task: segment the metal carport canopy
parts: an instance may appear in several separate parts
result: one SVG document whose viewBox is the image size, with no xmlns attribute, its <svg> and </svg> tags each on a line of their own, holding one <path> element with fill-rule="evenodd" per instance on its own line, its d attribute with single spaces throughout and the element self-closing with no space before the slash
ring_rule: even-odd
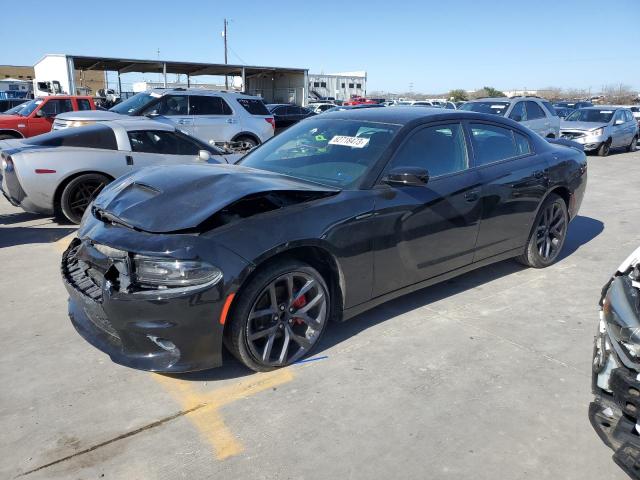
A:
<svg viewBox="0 0 640 480">
<path fill-rule="evenodd" d="M 222 76 L 226 75 L 233 76 L 252 75 L 268 71 L 272 72 L 293 73 L 304 73 L 309 69 L 259 66 L 203 63 L 157 60 L 128 59 L 67 55 L 73 62 L 76 70 L 89 70 L 114 71 L 122 73 L 132 72 L 149 73 L 156 73 L 185 74 L 190 76 L 207 75 Z"/>
</svg>

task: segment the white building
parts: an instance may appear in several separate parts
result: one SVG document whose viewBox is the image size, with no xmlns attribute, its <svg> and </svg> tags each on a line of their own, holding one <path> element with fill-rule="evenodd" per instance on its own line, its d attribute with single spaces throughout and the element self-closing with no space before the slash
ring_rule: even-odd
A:
<svg viewBox="0 0 640 480">
<path fill-rule="evenodd" d="M 2 96 L 13 98 L 23 98 L 29 95 L 32 89 L 32 85 L 30 81 L 21 80 L 13 78 L 5 78 L 0 80 L 0 92 L 3 92 Z"/>
<path fill-rule="evenodd" d="M 355 71 L 351 72 L 345 72 L 326 74 L 308 74 L 309 88 L 310 99 L 318 99 L 322 97 L 331 97 L 338 100 L 347 100 L 355 96 L 366 96 L 366 89 L 367 75 L 366 71 Z"/>
</svg>

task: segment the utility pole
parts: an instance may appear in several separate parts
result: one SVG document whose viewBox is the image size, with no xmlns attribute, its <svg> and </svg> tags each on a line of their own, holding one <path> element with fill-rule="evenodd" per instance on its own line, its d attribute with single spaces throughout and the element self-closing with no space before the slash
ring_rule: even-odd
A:
<svg viewBox="0 0 640 480">
<path fill-rule="evenodd" d="M 228 51 L 227 42 L 227 30 L 228 22 L 226 18 L 224 20 L 224 29 L 222 35 L 223 35 L 224 43 L 224 62 L 226 66 L 228 62 L 228 54 L 227 49 Z M 225 89 L 228 90 L 228 77 L 226 73 L 225 76 Z"/>
</svg>

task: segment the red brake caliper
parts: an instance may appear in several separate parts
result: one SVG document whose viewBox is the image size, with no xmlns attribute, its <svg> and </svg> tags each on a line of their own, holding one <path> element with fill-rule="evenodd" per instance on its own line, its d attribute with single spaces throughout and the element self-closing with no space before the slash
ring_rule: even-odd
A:
<svg viewBox="0 0 640 480">
<path fill-rule="evenodd" d="M 292 308 L 293 306 L 296 310 L 301 308 L 305 306 L 307 303 L 305 296 L 306 295 L 303 295 L 292 303 Z M 302 319 L 295 317 L 294 318 L 294 322 L 295 320 L 296 324 L 300 324 L 304 323 Z"/>
</svg>

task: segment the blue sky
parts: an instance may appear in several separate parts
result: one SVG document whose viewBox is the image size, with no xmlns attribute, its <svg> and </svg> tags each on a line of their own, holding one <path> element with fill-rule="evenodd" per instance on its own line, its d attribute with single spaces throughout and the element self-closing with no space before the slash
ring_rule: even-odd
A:
<svg viewBox="0 0 640 480">
<path fill-rule="evenodd" d="M 229 30 L 230 62 L 258 65 L 306 67 L 315 72 L 367 70 L 369 90 L 407 91 L 411 82 L 415 91 L 436 93 L 455 88 L 473 89 L 488 85 L 504 90 L 553 86 L 599 90 L 603 85 L 623 83 L 640 90 L 640 0 L 518 0 L 332 1 L 196 1 L 184 2 L 163 0 L 103 1 L 88 0 L 65 2 L 22 0 L 0 30 L 0 64 L 32 65 L 45 53 L 67 53 L 135 58 L 157 58 L 157 49 L 163 59 L 223 63 L 221 30 L 224 16 L 231 19 Z"/>
</svg>

